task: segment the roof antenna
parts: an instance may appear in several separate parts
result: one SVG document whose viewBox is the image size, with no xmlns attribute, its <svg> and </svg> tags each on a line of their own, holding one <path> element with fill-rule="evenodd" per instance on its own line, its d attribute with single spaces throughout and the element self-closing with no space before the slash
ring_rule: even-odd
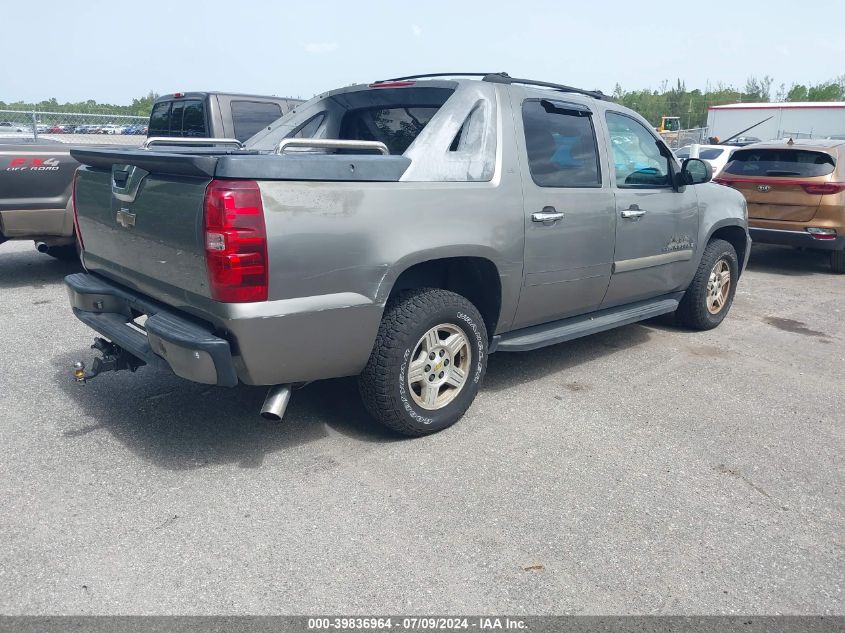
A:
<svg viewBox="0 0 845 633">
<path fill-rule="evenodd" d="M 792 137 L 790 137 L 787 142 L 787 145 L 791 145 L 790 146 L 794 145 L 794 141 Z"/>
</svg>

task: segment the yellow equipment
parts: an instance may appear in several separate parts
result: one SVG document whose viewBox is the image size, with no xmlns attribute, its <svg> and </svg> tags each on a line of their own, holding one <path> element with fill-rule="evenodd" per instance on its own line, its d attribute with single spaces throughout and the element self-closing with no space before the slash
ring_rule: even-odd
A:
<svg viewBox="0 0 845 633">
<path fill-rule="evenodd" d="M 681 128 L 681 124 L 680 117 L 666 116 L 662 116 L 660 126 L 657 131 L 662 134 L 665 132 L 678 132 Z"/>
</svg>

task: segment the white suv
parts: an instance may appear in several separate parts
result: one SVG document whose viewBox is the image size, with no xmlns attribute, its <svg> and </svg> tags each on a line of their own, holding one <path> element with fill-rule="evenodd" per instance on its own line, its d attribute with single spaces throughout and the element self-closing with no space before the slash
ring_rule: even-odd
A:
<svg viewBox="0 0 845 633">
<path fill-rule="evenodd" d="M 729 161 L 732 153 L 740 148 L 735 146 L 723 145 L 708 145 L 694 144 L 679 149 L 674 152 L 681 161 L 687 158 L 699 158 L 706 161 L 711 165 L 713 173 L 713 178 L 717 176 Z"/>
</svg>

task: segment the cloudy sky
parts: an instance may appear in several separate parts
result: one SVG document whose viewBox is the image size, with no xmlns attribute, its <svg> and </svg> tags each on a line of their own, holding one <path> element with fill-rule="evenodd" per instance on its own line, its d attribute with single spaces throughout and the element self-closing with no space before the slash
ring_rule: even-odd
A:
<svg viewBox="0 0 845 633">
<path fill-rule="evenodd" d="M 779 0 L 701 0 L 697 2 L 567 1 L 409 2 L 334 1 L 302 2 L 259 0 L 148 1 L 135 3 L 68 0 L 42 0 L 34 4 L 8 2 L 0 14 L 0 101 L 36 101 L 53 97 L 63 102 L 92 98 L 102 102 L 126 103 L 151 91 L 218 90 L 305 97 L 330 88 L 400 75 L 439 71 L 505 71 L 520 76 L 610 91 L 618 81 L 625 89 L 657 88 L 663 80 L 684 79 L 690 88 L 722 83 L 743 86 L 748 75 L 773 75 L 775 85 L 827 81 L 845 72 L 845 0 L 800 2 Z"/>
</svg>

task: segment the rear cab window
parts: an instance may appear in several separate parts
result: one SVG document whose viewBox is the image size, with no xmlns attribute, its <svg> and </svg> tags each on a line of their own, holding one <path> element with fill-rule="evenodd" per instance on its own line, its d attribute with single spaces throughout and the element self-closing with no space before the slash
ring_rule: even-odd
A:
<svg viewBox="0 0 845 633">
<path fill-rule="evenodd" d="M 182 124 L 182 135 L 188 137 L 209 137 L 206 126 L 205 111 L 203 102 L 199 100 L 194 100 L 185 102 Z"/>
<path fill-rule="evenodd" d="M 424 128 L 438 110 L 440 106 L 401 106 L 390 108 L 378 108 L 354 110 L 347 112 L 342 120 L 339 138 L 347 140 L 359 140 L 384 142 L 391 154 L 403 154 Z"/>
<path fill-rule="evenodd" d="M 241 100 L 233 100 L 230 107 L 232 116 L 235 138 L 240 141 L 245 141 L 263 129 L 282 116 L 282 110 L 278 103 Z"/>
<path fill-rule="evenodd" d="M 728 174 L 751 177 L 814 177 L 825 176 L 833 173 L 836 163 L 833 156 L 825 152 L 788 148 L 760 148 L 736 150 L 724 170 Z"/>
<path fill-rule="evenodd" d="M 524 102 L 522 108 L 523 123 L 529 168 L 533 180 L 539 187 L 600 187 L 601 183 L 596 136 L 590 111 L 586 106 L 549 99 L 529 99 Z"/>
<path fill-rule="evenodd" d="M 176 99 L 155 103 L 150 117 L 148 133 L 149 137 L 208 137 L 205 113 L 205 108 L 203 100 L 191 99 L 185 100 Z"/>
<path fill-rule="evenodd" d="M 148 133 L 150 137 L 156 137 L 169 136 L 170 107 L 172 102 L 166 101 L 157 103 L 154 106 L 149 120 Z"/>
<path fill-rule="evenodd" d="M 407 150 L 453 93 L 454 88 L 432 87 L 408 87 L 398 88 L 386 87 L 366 90 L 341 91 L 323 98 L 284 116 L 280 124 L 264 134 L 257 134 L 255 139 L 249 144 L 252 149 L 265 150 L 275 149 L 283 138 L 306 138 L 316 135 L 322 138 L 384 142 L 392 155 L 401 155 Z M 348 153 L 348 150 L 325 149 L 308 150 L 320 153 Z"/>
</svg>

